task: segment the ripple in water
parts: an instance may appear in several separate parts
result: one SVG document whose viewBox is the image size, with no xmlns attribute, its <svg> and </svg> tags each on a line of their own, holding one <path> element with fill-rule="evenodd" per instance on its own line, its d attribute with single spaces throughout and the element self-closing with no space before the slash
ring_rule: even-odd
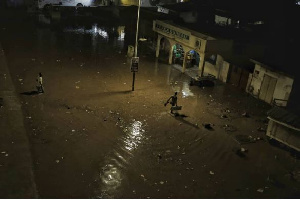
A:
<svg viewBox="0 0 300 200">
<path fill-rule="evenodd" d="M 121 185 L 125 175 L 122 171 L 125 170 L 127 165 L 130 165 L 130 160 L 134 155 L 134 151 L 142 144 L 145 139 L 144 133 L 145 133 L 144 124 L 140 121 L 133 120 L 133 122 L 128 126 L 124 126 L 122 122 L 124 128 L 123 131 L 125 135 L 118 143 L 115 148 L 107 157 L 105 161 L 106 165 L 100 169 L 102 169 L 100 175 L 101 184 L 99 189 L 100 193 L 99 198 L 114 198 L 117 193 Z"/>
</svg>

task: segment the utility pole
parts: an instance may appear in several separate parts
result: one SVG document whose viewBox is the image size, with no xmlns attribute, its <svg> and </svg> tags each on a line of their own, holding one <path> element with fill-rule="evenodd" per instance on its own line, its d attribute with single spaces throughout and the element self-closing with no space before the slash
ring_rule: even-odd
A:
<svg viewBox="0 0 300 200">
<path fill-rule="evenodd" d="M 139 58 L 138 60 L 137 53 L 138 39 L 139 23 L 140 6 L 140 1 L 142 0 L 138 0 L 138 12 L 137 19 L 136 32 L 135 45 L 134 54 L 134 58 L 132 58 L 131 69 L 131 70 L 133 73 L 132 92 L 133 90 L 134 92 L 135 78 L 135 71 L 136 73 L 138 68 L 138 64 Z"/>
</svg>

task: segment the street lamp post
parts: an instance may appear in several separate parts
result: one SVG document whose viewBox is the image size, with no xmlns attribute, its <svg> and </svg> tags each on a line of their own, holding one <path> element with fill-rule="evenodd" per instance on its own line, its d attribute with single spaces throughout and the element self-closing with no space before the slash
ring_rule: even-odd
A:
<svg viewBox="0 0 300 200">
<path fill-rule="evenodd" d="M 134 57 L 137 57 L 137 52 L 138 38 L 139 22 L 140 6 L 140 1 L 142 0 L 138 0 L 138 13 L 137 20 L 136 31 L 135 46 L 134 53 Z M 135 77 L 135 71 L 133 71 L 133 78 L 132 87 L 132 91 L 134 91 Z"/>
</svg>

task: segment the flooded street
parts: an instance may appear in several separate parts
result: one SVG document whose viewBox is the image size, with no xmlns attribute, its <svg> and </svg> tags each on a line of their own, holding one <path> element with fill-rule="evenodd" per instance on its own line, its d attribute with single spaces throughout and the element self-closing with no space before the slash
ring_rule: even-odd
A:
<svg viewBox="0 0 300 200">
<path fill-rule="evenodd" d="M 136 74 L 135 91 L 131 91 L 132 87 L 132 74 L 130 70 L 130 60 L 127 56 L 127 45 L 134 45 L 135 32 L 129 28 L 132 24 L 116 22 L 110 24 L 97 20 L 87 22 L 72 20 L 51 21 L 45 16 L 23 16 L 14 15 L 1 20 L 0 33 L 2 46 L 10 73 L 17 92 L 20 97 L 26 131 L 29 139 L 33 162 L 33 169 L 39 198 L 300 198 L 300 182 L 296 180 L 294 173 L 299 173 L 300 160 L 287 149 L 279 145 L 271 145 L 265 135 L 266 123 L 266 113 L 271 106 L 255 99 L 237 88 L 219 83 L 212 87 L 189 86 L 190 78 L 173 67 L 155 58 L 155 50 L 151 51 L 152 44 L 148 41 L 139 44 L 139 70 Z M 179 104 L 183 108 L 176 117 L 170 114 L 170 105 L 164 106 L 165 101 L 177 91 Z M 45 94 L 36 94 L 36 77 L 40 71 L 43 75 Z M 211 126 L 210 130 L 204 127 L 207 123 Z M 242 116 L 246 111 L 250 117 Z"/>
</svg>

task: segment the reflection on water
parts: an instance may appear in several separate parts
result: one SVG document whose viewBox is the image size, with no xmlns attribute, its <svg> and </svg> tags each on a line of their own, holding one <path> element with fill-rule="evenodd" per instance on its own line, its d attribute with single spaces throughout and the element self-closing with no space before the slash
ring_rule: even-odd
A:
<svg viewBox="0 0 300 200">
<path fill-rule="evenodd" d="M 86 39 L 90 38 L 91 46 L 92 44 L 93 53 L 97 53 L 99 51 L 106 51 L 107 49 L 106 47 L 102 45 L 103 43 L 112 45 L 112 46 L 118 50 L 122 50 L 124 48 L 125 30 L 125 26 L 109 27 L 101 27 L 97 25 L 99 24 L 95 24 L 88 28 L 84 27 L 67 27 L 63 29 L 64 34 L 65 33 L 71 33 L 70 37 L 76 37 L 76 35 L 79 35 L 77 39 L 78 42 L 80 42 L 80 36 L 91 36 L 89 37 L 85 37 L 85 40 Z M 86 44 L 90 41 L 85 41 Z"/>
<path fill-rule="evenodd" d="M 141 142 L 143 138 L 143 134 L 145 131 L 142 127 L 142 122 L 138 121 L 134 121 L 131 127 L 124 129 L 124 132 L 127 132 L 126 138 L 124 142 L 125 142 L 125 148 L 130 151 L 136 149 Z"/>
<path fill-rule="evenodd" d="M 98 27 L 98 26 L 99 25 L 95 24 L 89 29 L 87 29 L 82 27 L 76 28 L 70 27 L 66 27 L 64 30 L 64 32 L 69 32 L 77 34 L 88 34 L 96 36 L 97 35 L 101 36 L 104 39 L 108 40 L 110 36 L 114 37 L 117 36 L 117 40 L 122 41 L 124 41 L 125 34 L 124 29 L 125 31 L 125 26 L 119 26 L 116 28 L 114 27 L 110 29 L 102 27 Z"/>
<path fill-rule="evenodd" d="M 183 98 L 186 97 L 190 96 L 194 96 L 195 95 L 191 92 L 189 83 L 187 82 L 183 82 L 182 94 Z"/>
<path fill-rule="evenodd" d="M 100 190 L 100 198 L 114 198 L 114 195 L 117 194 L 120 187 L 124 178 L 125 174 L 122 173 L 122 170 L 126 170 L 126 166 L 130 164 L 130 159 L 134 156 L 134 152 L 145 139 L 145 128 L 144 130 L 145 124 L 140 121 L 133 120 L 133 122 L 129 124 L 129 126 L 124 125 L 121 121 L 120 127 L 123 127 L 123 132 L 126 134 L 119 141 L 115 148 L 106 158 L 105 165 L 102 169 L 102 172 L 100 174 L 101 183 Z"/>
</svg>

